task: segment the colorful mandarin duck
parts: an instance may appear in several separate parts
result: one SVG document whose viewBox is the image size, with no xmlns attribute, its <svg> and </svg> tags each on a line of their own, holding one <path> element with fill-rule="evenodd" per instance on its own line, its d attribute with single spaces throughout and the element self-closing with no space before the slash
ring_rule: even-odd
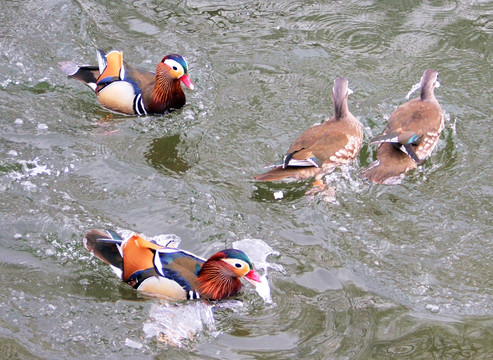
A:
<svg viewBox="0 0 493 360">
<path fill-rule="evenodd" d="M 117 273 L 121 273 L 122 280 L 137 290 L 151 294 L 160 295 L 173 299 L 196 299 L 203 298 L 211 300 L 220 300 L 238 294 L 242 288 L 241 277 L 257 287 L 262 281 L 246 254 L 240 250 L 232 249 L 223 250 L 215 254 L 206 260 L 181 249 L 159 245 L 155 242 L 146 240 L 137 234 L 133 234 L 125 240 L 112 230 L 105 231 L 91 230 L 82 240 L 87 250 L 110 265 Z"/>
<path fill-rule="evenodd" d="M 377 159 L 370 167 L 363 172 L 363 176 L 375 183 L 390 184 L 396 184 L 400 182 L 406 172 L 415 168 L 428 157 L 436 145 L 444 126 L 444 114 L 434 95 L 434 88 L 439 87 L 438 72 L 428 68 L 424 73 L 419 84 L 415 86 L 408 95 L 408 98 L 417 87 L 421 89 L 420 97 L 407 102 L 396 109 L 389 118 L 387 126 L 382 135 L 370 139 L 370 144 L 378 144 Z"/>
<path fill-rule="evenodd" d="M 97 49 L 98 66 L 79 66 L 69 62 L 62 63 L 61 68 L 68 76 L 81 81 L 94 90 L 101 105 L 116 112 L 133 115 L 162 114 L 174 109 L 178 109 L 184 106 L 186 101 L 185 95 L 180 85 L 180 81 L 193 90 L 194 86 L 188 76 L 188 64 L 182 56 L 175 54 L 165 56 L 157 66 L 155 74 L 134 68 L 123 60 L 123 52 L 113 50 L 107 54 Z"/>
<path fill-rule="evenodd" d="M 323 183 L 320 179 L 334 168 L 351 161 L 356 157 L 362 145 L 363 137 L 362 124 L 349 112 L 347 100 L 352 91 L 348 87 L 348 80 L 344 78 L 339 78 L 334 81 L 332 96 L 334 107 L 334 116 L 320 125 L 316 125 L 304 131 L 288 150 L 286 155 L 281 163 L 272 166 L 271 170 L 263 174 L 257 175 L 254 179 L 258 181 L 274 181 L 284 179 L 293 179 L 297 180 L 311 177 L 315 177 L 317 183 Z"/>
</svg>

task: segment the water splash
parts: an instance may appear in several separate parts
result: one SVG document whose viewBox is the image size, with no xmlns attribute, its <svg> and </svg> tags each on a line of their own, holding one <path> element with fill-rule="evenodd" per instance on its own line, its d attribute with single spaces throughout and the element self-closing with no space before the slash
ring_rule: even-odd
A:
<svg viewBox="0 0 493 360">
<path fill-rule="evenodd" d="M 162 234 L 150 237 L 148 237 L 143 234 L 138 234 L 143 238 L 158 245 L 170 248 L 178 248 L 181 242 L 181 238 L 175 234 Z M 118 233 L 124 238 L 122 239 L 127 239 L 132 236 L 135 232 L 130 230 L 118 229 Z"/>
<path fill-rule="evenodd" d="M 406 98 L 408 100 L 409 100 L 410 96 L 421 87 L 421 82 L 414 84 L 409 92 L 407 93 Z"/>
<path fill-rule="evenodd" d="M 143 328 L 146 338 L 155 338 L 159 341 L 173 346 L 182 347 L 186 342 L 194 339 L 198 333 L 207 330 L 214 335 L 215 321 L 213 313 L 213 305 L 204 301 L 196 301 L 198 302 L 178 303 L 162 303 L 152 304 L 149 315 L 149 320 L 144 323 Z"/>
<path fill-rule="evenodd" d="M 269 255 L 279 255 L 279 252 L 274 250 L 262 240 L 258 239 L 243 239 L 233 243 L 233 248 L 244 251 L 248 256 L 254 265 L 257 272 L 265 272 L 261 277 L 262 282 L 256 288 L 257 293 L 261 296 L 265 303 L 269 304 L 273 304 L 267 277 L 267 270 L 269 267 L 277 271 L 283 272 L 284 270 L 282 266 L 277 264 L 272 264 L 266 261 Z"/>
<path fill-rule="evenodd" d="M 21 169 L 22 170 L 10 173 L 9 176 L 15 180 L 20 180 L 41 175 L 51 175 L 52 171 L 48 167 L 47 165 L 43 165 L 39 164 L 39 159 L 35 158 L 34 160 L 19 160 L 17 163 L 21 165 Z"/>
</svg>

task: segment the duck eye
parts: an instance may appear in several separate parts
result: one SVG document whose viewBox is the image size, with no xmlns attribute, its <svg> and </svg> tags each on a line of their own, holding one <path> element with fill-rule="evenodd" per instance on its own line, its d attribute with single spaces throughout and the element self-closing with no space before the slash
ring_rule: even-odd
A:
<svg viewBox="0 0 493 360">
<path fill-rule="evenodd" d="M 243 266 L 239 263 L 235 263 L 235 267 L 237 268 L 241 268 Z"/>
<path fill-rule="evenodd" d="M 173 66 L 172 69 L 176 71 L 179 69 L 175 66 Z"/>
</svg>

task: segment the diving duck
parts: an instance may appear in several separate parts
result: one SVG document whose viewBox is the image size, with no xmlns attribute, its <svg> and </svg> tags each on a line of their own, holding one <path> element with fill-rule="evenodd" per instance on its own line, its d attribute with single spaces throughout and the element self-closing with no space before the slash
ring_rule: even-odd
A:
<svg viewBox="0 0 493 360">
<path fill-rule="evenodd" d="M 348 108 L 348 95 L 352 93 L 348 86 L 348 80 L 344 78 L 337 78 L 334 82 L 332 94 L 335 115 L 323 123 L 312 127 L 304 131 L 288 150 L 282 162 L 274 165 L 272 170 L 254 177 L 256 181 L 273 181 L 285 179 L 292 179 L 297 180 L 314 177 L 317 185 L 323 184 L 322 177 L 336 167 L 354 160 L 362 146 L 363 136 L 362 125 L 351 113 Z"/>
<path fill-rule="evenodd" d="M 162 114 L 174 109 L 179 109 L 185 105 L 186 97 L 180 85 L 180 81 L 193 91 L 194 87 L 188 75 L 188 66 L 186 60 L 181 55 L 173 54 L 165 56 L 157 66 L 156 74 L 135 68 L 123 61 L 123 52 L 114 50 L 108 53 L 97 49 L 98 66 L 79 66 L 69 62 L 60 63 L 62 70 L 70 77 L 81 81 L 90 87 L 96 94 L 98 100 L 101 105 L 111 110 L 122 113 L 132 115 Z"/>
<path fill-rule="evenodd" d="M 246 254 L 240 250 L 232 249 L 226 249 L 218 252 L 206 260 L 186 251 L 147 240 L 135 233 L 125 240 L 115 232 L 111 230 L 102 231 L 98 230 L 92 230 L 85 235 L 83 243 L 86 249 L 100 259 L 109 264 L 116 273 L 121 273 L 122 280 L 137 290 L 178 300 L 202 298 L 212 300 L 219 300 L 233 296 L 239 293 L 242 288 L 242 278 L 256 287 L 263 282 Z"/>
<path fill-rule="evenodd" d="M 372 138 L 369 144 L 378 144 L 377 153 L 377 160 L 367 169 L 363 172 L 363 176 L 375 183 L 388 184 L 396 184 L 400 182 L 406 172 L 415 168 L 428 157 L 436 145 L 444 126 L 444 116 L 440 105 L 434 95 L 434 88 L 440 86 L 438 79 L 438 72 L 428 68 L 424 73 L 419 84 L 414 87 L 408 95 L 408 98 L 414 90 L 420 88 L 420 97 L 407 102 L 399 107 L 393 112 L 388 120 L 387 126 L 382 135 Z"/>
</svg>

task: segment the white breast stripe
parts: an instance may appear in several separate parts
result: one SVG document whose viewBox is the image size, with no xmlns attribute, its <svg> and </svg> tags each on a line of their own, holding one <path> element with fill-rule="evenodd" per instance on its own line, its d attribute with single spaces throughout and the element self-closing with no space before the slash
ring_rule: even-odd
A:
<svg viewBox="0 0 493 360">
<path fill-rule="evenodd" d="M 133 108 L 135 113 L 139 115 L 147 115 L 147 113 L 145 109 L 143 101 L 142 96 L 141 94 L 137 94 L 134 99 L 134 101 Z"/>
<path fill-rule="evenodd" d="M 158 252 L 157 251 L 154 255 L 154 263 L 155 269 L 158 273 L 159 275 L 164 277 L 164 274 L 162 270 L 163 268 L 162 262 L 161 260 Z"/>
<path fill-rule="evenodd" d="M 190 300 L 196 299 L 200 299 L 200 294 L 198 292 L 191 290 L 188 293 L 188 299 L 192 299 Z"/>
</svg>

